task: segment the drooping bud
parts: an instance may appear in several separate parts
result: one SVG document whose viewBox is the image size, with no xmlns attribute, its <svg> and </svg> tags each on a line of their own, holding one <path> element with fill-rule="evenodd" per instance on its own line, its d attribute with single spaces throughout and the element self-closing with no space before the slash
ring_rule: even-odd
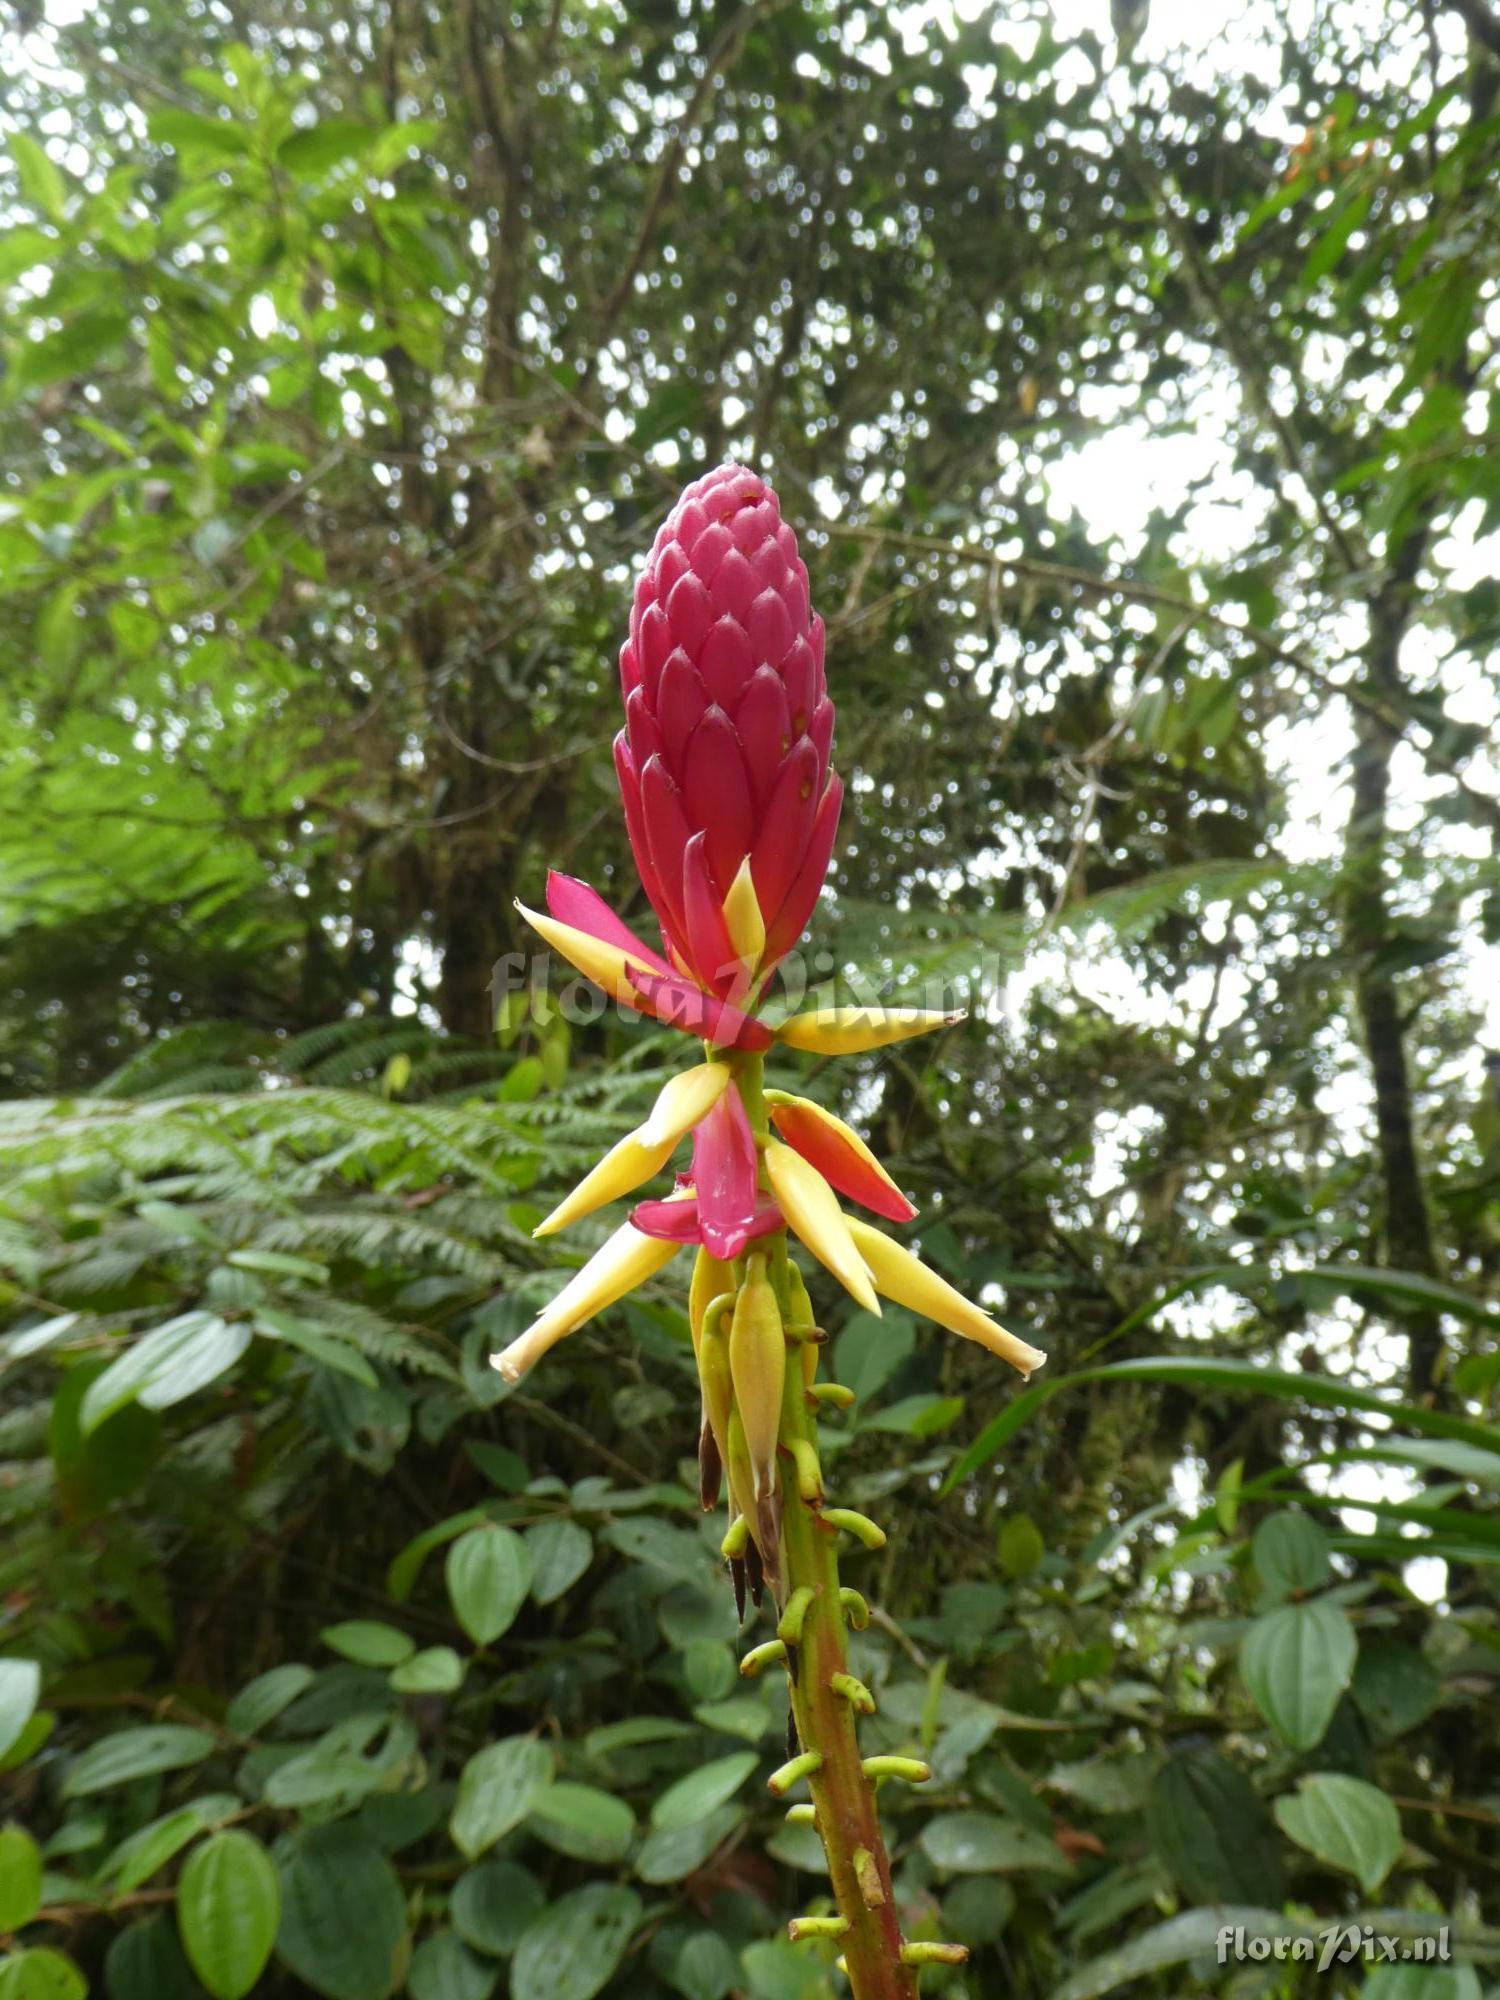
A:
<svg viewBox="0 0 1500 2000">
<path fill-rule="evenodd" d="M 741 994 L 792 947 L 808 919 L 831 854 L 843 789 L 829 767 L 835 713 L 825 690 L 823 622 L 811 614 L 807 573 L 772 489 L 754 473 L 731 463 L 690 484 L 660 530 L 636 587 L 629 634 L 619 657 L 627 725 L 615 742 L 616 764 L 635 861 L 673 958 L 718 996 Z M 757 911 L 751 920 L 739 883 L 747 863 Z"/>
<path fill-rule="evenodd" d="M 776 1294 L 767 1277 L 763 1254 L 750 1257 L 748 1274 L 737 1295 L 728 1340 L 734 1403 L 730 1440 L 742 1439 L 750 1492 L 738 1495 L 768 1574 L 774 1579 L 779 1569 L 780 1499 L 776 1458 L 786 1371 L 786 1344 Z M 731 1459 L 731 1478 L 740 1478 Z"/>
<path fill-rule="evenodd" d="M 753 1496 L 757 1500 L 775 1485 L 776 1455 L 786 1368 L 786 1343 L 776 1294 L 767 1277 L 764 1256 L 756 1254 L 749 1259 L 749 1271 L 736 1299 L 729 1337 L 729 1354 L 735 1404 L 743 1424 L 753 1475 Z"/>
</svg>

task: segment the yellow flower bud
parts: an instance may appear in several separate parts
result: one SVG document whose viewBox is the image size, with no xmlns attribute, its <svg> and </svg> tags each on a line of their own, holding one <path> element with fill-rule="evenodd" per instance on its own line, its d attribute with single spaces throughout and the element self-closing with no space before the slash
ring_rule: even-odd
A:
<svg viewBox="0 0 1500 2000">
<path fill-rule="evenodd" d="M 961 1021 L 964 1015 L 905 1007 L 887 1008 L 873 1006 L 842 1008 L 819 1007 L 791 1017 L 776 1031 L 778 1040 L 787 1046 L 822 1055 L 837 1056 L 869 1051 Z"/>
<path fill-rule="evenodd" d="M 625 1222 L 572 1278 L 527 1331 L 491 1360 L 493 1365 L 507 1380 L 516 1381 L 557 1342 L 660 1270 L 681 1246 L 648 1237 Z"/>
<path fill-rule="evenodd" d="M 849 1218 L 850 1232 L 881 1293 L 891 1300 L 983 1346 L 1016 1368 L 1026 1378 L 1046 1361 L 1046 1354 L 1006 1330 L 905 1248 L 880 1231 L 856 1219 Z"/>
<path fill-rule="evenodd" d="M 765 1256 L 754 1253 L 749 1260 L 748 1274 L 737 1295 L 728 1343 L 735 1404 L 743 1425 L 753 1475 L 753 1495 L 757 1499 L 775 1484 L 775 1462 L 786 1370 L 786 1342 L 775 1292 L 767 1277 Z"/>
<path fill-rule="evenodd" d="M 746 856 L 724 901 L 723 912 L 727 931 L 747 973 L 754 977 L 764 950 L 766 937 L 764 917 L 753 885 L 749 857 Z"/>
<path fill-rule="evenodd" d="M 672 1077 L 662 1090 L 646 1122 L 620 1141 L 532 1232 L 539 1237 L 551 1234 L 606 1204 L 634 1191 L 663 1168 L 678 1144 L 711 1109 L 731 1081 L 731 1070 L 723 1063 L 704 1063 Z"/>
</svg>

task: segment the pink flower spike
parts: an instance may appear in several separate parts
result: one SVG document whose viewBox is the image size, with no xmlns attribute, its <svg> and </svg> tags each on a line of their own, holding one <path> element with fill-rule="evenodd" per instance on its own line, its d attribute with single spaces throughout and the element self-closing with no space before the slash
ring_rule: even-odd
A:
<svg viewBox="0 0 1500 2000">
<path fill-rule="evenodd" d="M 700 1241 L 712 1256 L 726 1262 L 741 1254 L 757 1213 L 757 1159 L 753 1133 L 737 1088 L 729 1088 L 694 1130 L 693 1173 L 701 1226 Z"/>
<path fill-rule="evenodd" d="M 554 870 L 548 873 L 546 888 L 547 910 L 553 918 L 632 954 L 647 965 L 669 975 L 670 969 L 664 958 L 640 941 L 609 907 L 594 889 L 582 881 Z"/>
<path fill-rule="evenodd" d="M 627 966 L 626 975 L 635 991 L 641 995 L 642 1008 L 664 1024 L 698 1037 L 718 1048 L 737 1048 L 762 1053 L 775 1039 L 770 1029 L 727 1002 L 719 1000 L 683 978 L 650 974 Z"/>
<path fill-rule="evenodd" d="M 640 1233 L 657 1239 L 682 1244 L 700 1245 L 704 1242 L 699 1205 L 696 1200 L 651 1199 L 638 1204 L 630 1216 L 631 1223 Z M 759 1194 L 755 1213 L 743 1233 L 743 1243 L 772 1233 L 784 1226 L 784 1219 L 778 1206 L 768 1195 Z"/>
<path fill-rule="evenodd" d="M 700 982 L 724 998 L 738 1000 L 746 994 L 751 981 L 736 951 L 725 921 L 722 896 L 710 872 L 706 851 L 706 833 L 693 834 L 684 851 L 683 908 L 694 972 Z"/>
<path fill-rule="evenodd" d="M 827 875 L 841 810 L 844 787 L 836 772 L 831 774 L 819 804 L 800 868 L 774 921 L 768 924 L 764 963 L 775 964 L 796 944 L 809 921 Z"/>
</svg>

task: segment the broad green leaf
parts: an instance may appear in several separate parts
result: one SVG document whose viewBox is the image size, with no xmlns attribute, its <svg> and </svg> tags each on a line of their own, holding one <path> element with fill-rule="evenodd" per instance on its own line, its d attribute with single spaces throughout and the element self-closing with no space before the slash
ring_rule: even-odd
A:
<svg viewBox="0 0 1500 2000">
<path fill-rule="evenodd" d="M 327 1285 L 329 1275 L 327 1264 L 289 1253 L 250 1248 L 242 1248 L 230 1252 L 226 1260 L 229 1265 L 246 1271 L 294 1279 L 300 1283 Z"/>
<path fill-rule="evenodd" d="M 215 1738 L 208 1732 L 180 1725 L 158 1724 L 118 1731 L 97 1741 L 74 1760 L 64 1778 L 60 1793 L 65 1799 L 87 1795 L 145 1776 L 191 1767 L 207 1758 L 217 1747 Z"/>
<path fill-rule="evenodd" d="M 1021 1579 L 1033 1574 L 1040 1568 L 1046 1553 L 1044 1540 L 1035 1523 L 1027 1515 L 1019 1514 L 1007 1518 L 1000 1529 L 997 1541 L 997 1553 L 1000 1565 L 1005 1574 L 1014 1579 Z"/>
<path fill-rule="evenodd" d="M 388 1859 L 352 1823 L 339 1822 L 307 1829 L 293 1843 L 281 1867 L 282 1914 L 275 1952 L 292 1973 L 327 2000 L 388 2000 L 403 1970 L 407 1943 L 406 1905 L 399 1880 Z"/>
<path fill-rule="evenodd" d="M 962 1811 L 936 1816 L 923 1827 L 920 1837 L 922 1847 L 936 1867 L 951 1873 L 1004 1873 L 1026 1870 L 1041 1870 L 1061 1874 L 1072 1873 L 1072 1864 L 1054 1842 L 1041 1833 L 995 1814 L 978 1811 Z"/>
<path fill-rule="evenodd" d="M 1376 1965 L 1360 1988 L 1358 2000 L 1484 2000 L 1479 1974 L 1472 1965 L 1444 1965 L 1436 1963 Z"/>
<path fill-rule="evenodd" d="M 415 1644 L 407 1634 L 392 1626 L 378 1621 L 354 1620 L 324 1628 L 320 1635 L 322 1642 L 347 1659 L 363 1665 L 389 1668 L 409 1659 L 415 1650 Z"/>
<path fill-rule="evenodd" d="M 1391 1741 L 1427 1718 L 1437 1705 L 1442 1693 L 1442 1678 L 1429 1660 L 1415 1649 L 1387 1641 L 1363 1641 L 1351 1687 L 1352 1697 L 1379 1740 Z"/>
<path fill-rule="evenodd" d="M 1202 1956 L 1213 1957 L 1221 1930 L 1243 1929 L 1247 1936 L 1317 1937 L 1318 1927 L 1273 1911 L 1246 1906 L 1219 1906 L 1185 1912 L 1134 1936 L 1086 1964 L 1052 1990 L 1049 2000 L 1098 2000 L 1129 1983 Z"/>
<path fill-rule="evenodd" d="M 525 1531 L 524 1537 L 532 1562 L 531 1594 L 538 1604 L 549 1604 L 562 1597 L 589 1568 L 593 1553 L 593 1543 L 588 1531 L 572 1520 L 559 1519 L 535 1524 Z"/>
<path fill-rule="evenodd" d="M 1300 1778 L 1298 1793 L 1277 1799 L 1274 1808 L 1277 1823 L 1296 1844 L 1330 1865 L 1356 1877 L 1367 1896 L 1375 1893 L 1400 1855 L 1402 1841 L 1399 1813 L 1387 1794 L 1355 1777 L 1334 1773 L 1314 1773 Z"/>
<path fill-rule="evenodd" d="M 205 116 L 190 109 L 168 106 L 153 110 L 147 124 L 148 135 L 155 145 L 170 147 L 182 153 L 206 155 L 210 158 L 238 158 L 247 152 L 249 143 L 246 132 L 232 120 Z"/>
<path fill-rule="evenodd" d="M 758 1755 L 752 1751 L 736 1752 L 696 1769 L 677 1781 L 655 1801 L 651 1813 L 651 1824 L 656 1831 L 671 1832 L 702 1821 L 735 1794 L 759 1763 Z"/>
<path fill-rule="evenodd" d="M 823 2000 L 831 1990 L 814 1946 L 793 1944 L 783 1939 L 761 1939 L 745 1947 L 740 1955 L 749 2000 Z"/>
<path fill-rule="evenodd" d="M 36 1707 L 40 1692 L 41 1670 L 38 1662 L 22 1658 L 0 1658 L 0 1756 L 4 1756 L 19 1740 Z"/>
<path fill-rule="evenodd" d="M 8 133 L 6 142 L 15 166 L 23 198 L 49 220 L 57 223 L 63 221 L 66 204 L 66 186 L 61 172 L 37 140 L 23 130 L 13 130 Z"/>
<path fill-rule="evenodd" d="M 648 1744 L 670 1741 L 692 1733 L 689 1725 L 672 1717 L 632 1716 L 591 1731 L 584 1741 L 584 1753 L 593 1760 L 607 1758 L 612 1752 Z"/>
<path fill-rule="evenodd" d="M 0 1962 L 0 2000 L 86 2000 L 88 1982 L 72 1959 L 49 1946 L 23 1951 Z"/>
<path fill-rule="evenodd" d="M 386 1575 L 386 1588 L 393 1601 L 399 1605 L 407 1601 L 428 1555 L 490 1518 L 485 1508 L 474 1508 L 440 1522 L 416 1536 L 392 1560 Z"/>
<path fill-rule="evenodd" d="M 232 1701 L 226 1713 L 226 1723 L 237 1735 L 253 1736 L 259 1733 L 310 1686 L 315 1678 L 313 1669 L 305 1664 L 288 1662 L 270 1669 L 247 1684 Z"/>
<path fill-rule="evenodd" d="M 593 2000 L 604 1988 L 620 1962 L 644 1912 L 640 1899 L 632 1890 L 616 1885 L 592 1884 L 554 1901 L 528 1928 L 516 1950 L 511 1973 L 511 2000 Z"/>
<path fill-rule="evenodd" d="M 710 1559 L 701 1539 L 697 1535 L 650 1516 L 637 1519 L 614 1519 L 603 1532 L 603 1539 L 629 1558 L 678 1580 L 702 1583 L 710 1572 Z"/>
<path fill-rule="evenodd" d="M 449 1596 L 459 1622 L 477 1645 L 487 1646 L 509 1629 L 531 1585 L 531 1558 L 526 1544 L 518 1533 L 493 1523 L 469 1530 L 449 1548 L 445 1571 Z"/>
<path fill-rule="evenodd" d="M 8 1824 L 0 1828 L 0 1934 L 18 1931 L 32 1920 L 42 1901 L 42 1859 L 40 1851 L 31 1835 L 19 1825 Z"/>
<path fill-rule="evenodd" d="M 86 1434 L 133 1399 L 156 1410 L 174 1405 L 216 1379 L 236 1362 L 250 1343 L 251 1331 L 247 1321 L 227 1322 L 209 1311 L 193 1310 L 163 1324 L 135 1341 L 92 1383 L 84 1399 L 79 1420 Z"/>
<path fill-rule="evenodd" d="M 743 1808 L 730 1803 L 703 1819 L 680 1826 L 654 1830 L 646 1837 L 636 1858 L 635 1871 L 641 1880 L 652 1885 L 675 1883 L 694 1873 L 730 1833 L 744 1824 L 747 1815 Z"/>
<path fill-rule="evenodd" d="M 635 1817 L 628 1803 L 594 1787 L 570 1781 L 556 1781 L 542 1791 L 527 1820 L 528 1829 L 547 1844 L 564 1854 L 601 1864 L 619 1861 L 628 1852 L 635 1830 Z"/>
<path fill-rule="evenodd" d="M 681 2000 L 725 2000 L 740 1983 L 741 1971 L 738 1959 L 726 1938 L 717 1931 L 704 1929 L 682 1939 L 661 1934 L 652 1946 L 652 1963 Z"/>
<path fill-rule="evenodd" d="M 57 239 L 40 229 L 29 227 L 8 229 L 0 234 L 0 285 L 7 284 L 55 256 L 58 248 Z"/>
<path fill-rule="evenodd" d="M 1265 1583 L 1280 1597 L 1319 1590 L 1331 1576 L 1327 1541 L 1321 1529 L 1303 1513 L 1288 1511 L 1269 1516 L 1257 1529 L 1251 1546 L 1254 1563 Z"/>
<path fill-rule="evenodd" d="M 194 1801 L 141 1827 L 117 1845 L 99 1871 L 102 1878 L 111 1880 L 116 1893 L 125 1894 L 149 1879 L 205 1828 L 240 1811 L 243 1801 L 235 1794 L 213 1794 Z"/>
<path fill-rule="evenodd" d="M 211 1836 L 191 1852 L 179 1878 L 177 1905 L 179 1930 L 187 1959 L 214 2000 L 242 2000 L 255 1985 L 270 1958 L 280 1922 L 281 1888 L 275 1865 L 258 1840 L 242 1829 L 229 1829 Z"/>
<path fill-rule="evenodd" d="M 412 2000 L 487 2000 L 499 1980 L 499 1966 L 471 1951 L 455 1932 L 444 1930 L 426 1938 L 416 1947 L 405 1987 Z"/>
<path fill-rule="evenodd" d="M 861 1407 L 882 1391 L 916 1347 L 915 1323 L 907 1312 L 887 1306 L 880 1318 L 862 1311 L 847 1318 L 834 1346 L 833 1377 L 852 1391 Z"/>
<path fill-rule="evenodd" d="M 350 120 L 325 119 L 310 128 L 295 133 L 282 142 L 277 151 L 278 163 L 301 178 L 318 178 L 334 166 L 359 157 L 367 151 L 377 136 L 375 129 Z"/>
<path fill-rule="evenodd" d="M 348 1341 L 299 1317 L 272 1308 L 261 1308 L 255 1315 L 254 1328 L 256 1333 L 297 1351 L 318 1364 L 342 1373 L 372 1389 L 378 1386 L 378 1377 L 369 1359 Z"/>
<path fill-rule="evenodd" d="M 1247 1777 L 1234 1763 L 1203 1742 L 1187 1742 L 1174 1748 L 1154 1776 L 1147 1805 L 1146 1830 L 1152 1849 L 1189 1902 L 1205 1905 L 1250 1900 L 1277 1906 L 1285 1895 L 1282 1849 L 1266 1807 Z"/>
<path fill-rule="evenodd" d="M 469 1758 L 461 1773 L 458 1792 L 449 1824 L 453 1841 L 468 1859 L 476 1858 L 529 1815 L 543 1791 L 553 1780 L 553 1754 L 549 1746 L 533 1736 L 514 1736 L 486 1746 Z"/>
<path fill-rule="evenodd" d="M 1321 1740 L 1343 1691 L 1351 1683 L 1359 1643 L 1344 1609 L 1322 1600 L 1284 1606 L 1254 1621 L 1239 1651 L 1241 1672 L 1260 1712 L 1292 1749 L 1309 1750 Z"/>
<path fill-rule="evenodd" d="M 1498 1429 L 1425 1406 L 1406 1404 L 1383 1392 L 1300 1372 L 1277 1370 L 1213 1357 L 1167 1356 L 1125 1361 L 1035 1383 L 1018 1395 L 982 1432 L 946 1476 L 941 1491 L 945 1494 L 992 1460 L 1006 1443 L 1044 1404 L 1066 1389 L 1092 1381 L 1154 1381 L 1221 1392 L 1268 1396 L 1295 1406 L 1380 1413 L 1396 1425 L 1427 1435 L 1460 1439 L 1488 1452 L 1500 1446 Z M 1201 1282 L 1251 1284 L 1241 1266 L 1216 1266 L 1200 1274 Z M 1165 1299 L 1134 1317 L 1147 1318 Z M 1189 1286 L 1180 1284 L 1169 1296 L 1177 1297 Z M 1264 1285 L 1270 1284 L 1270 1274 L 1260 1267 Z"/>
<path fill-rule="evenodd" d="M 861 1418 L 859 1425 L 861 1430 L 924 1438 L 935 1436 L 951 1426 L 964 1413 L 965 1399 L 961 1397 L 945 1397 L 934 1394 L 920 1394 L 907 1397 L 888 1407 Z"/>
<path fill-rule="evenodd" d="M 173 1918 L 164 1910 L 127 1926 L 116 1935 L 105 1957 L 105 1984 L 110 2000 L 203 2000 L 203 1991 L 186 1962 Z"/>
<path fill-rule="evenodd" d="M 463 1662 L 453 1648 L 438 1646 L 421 1650 L 395 1666 L 390 1675 L 391 1685 L 398 1692 L 405 1694 L 428 1694 L 453 1692 L 461 1685 L 465 1672 Z"/>
<path fill-rule="evenodd" d="M 450 1917 L 459 1935 L 477 1951 L 505 1958 L 513 1953 L 526 1929 L 543 1911 L 547 1898 L 541 1883 L 528 1870 L 511 1861 L 494 1860 L 469 1869 L 455 1883 L 450 1903 Z"/>
</svg>

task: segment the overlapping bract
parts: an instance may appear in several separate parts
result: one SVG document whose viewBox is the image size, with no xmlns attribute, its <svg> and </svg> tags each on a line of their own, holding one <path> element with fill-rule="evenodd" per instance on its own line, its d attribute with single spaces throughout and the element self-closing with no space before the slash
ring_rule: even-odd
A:
<svg viewBox="0 0 1500 2000">
<path fill-rule="evenodd" d="M 772 489 L 745 468 L 726 464 L 689 486 L 660 530 L 638 584 L 619 666 L 627 720 L 615 743 L 616 766 L 635 863 L 674 962 L 719 996 L 739 998 L 795 944 L 811 915 L 832 854 L 844 788 L 830 768 L 835 713 L 824 684 L 824 624 L 811 613 L 807 572 Z M 725 909 L 741 871 L 747 870 L 762 935 L 751 963 Z"/>
<path fill-rule="evenodd" d="M 908 1222 L 917 1212 L 859 1136 L 811 1099 L 759 1088 L 760 1057 L 775 1043 L 828 1056 L 875 1049 L 947 1024 L 957 1016 L 908 1008 L 810 1009 L 772 1029 L 756 1016 L 771 974 L 805 928 L 829 864 L 843 790 L 830 765 L 834 715 L 824 684 L 823 626 L 811 613 L 806 572 L 772 490 L 754 474 L 731 464 L 690 485 L 657 536 L 638 588 L 620 664 L 628 724 L 616 742 L 616 760 L 633 854 L 662 931 L 663 951 L 645 944 L 587 883 L 549 873 L 546 913 L 522 912 L 548 943 L 623 1005 L 703 1041 L 711 1059 L 668 1083 L 646 1123 L 619 1143 L 538 1228 L 544 1234 L 638 1190 L 691 1135 L 692 1167 L 666 1199 L 648 1198 L 496 1365 L 514 1379 L 552 1344 L 660 1268 L 681 1244 L 699 1245 L 699 1266 L 728 1274 L 750 1246 L 788 1226 L 867 1311 L 884 1295 L 991 1349 L 1027 1374 L 1043 1360 L 885 1234 L 842 1213 L 839 1193 L 889 1221 Z M 749 1073 L 772 1130 L 753 1131 L 743 1086 Z M 713 1407 L 708 1365 L 701 1352 L 706 1409 Z"/>
</svg>

